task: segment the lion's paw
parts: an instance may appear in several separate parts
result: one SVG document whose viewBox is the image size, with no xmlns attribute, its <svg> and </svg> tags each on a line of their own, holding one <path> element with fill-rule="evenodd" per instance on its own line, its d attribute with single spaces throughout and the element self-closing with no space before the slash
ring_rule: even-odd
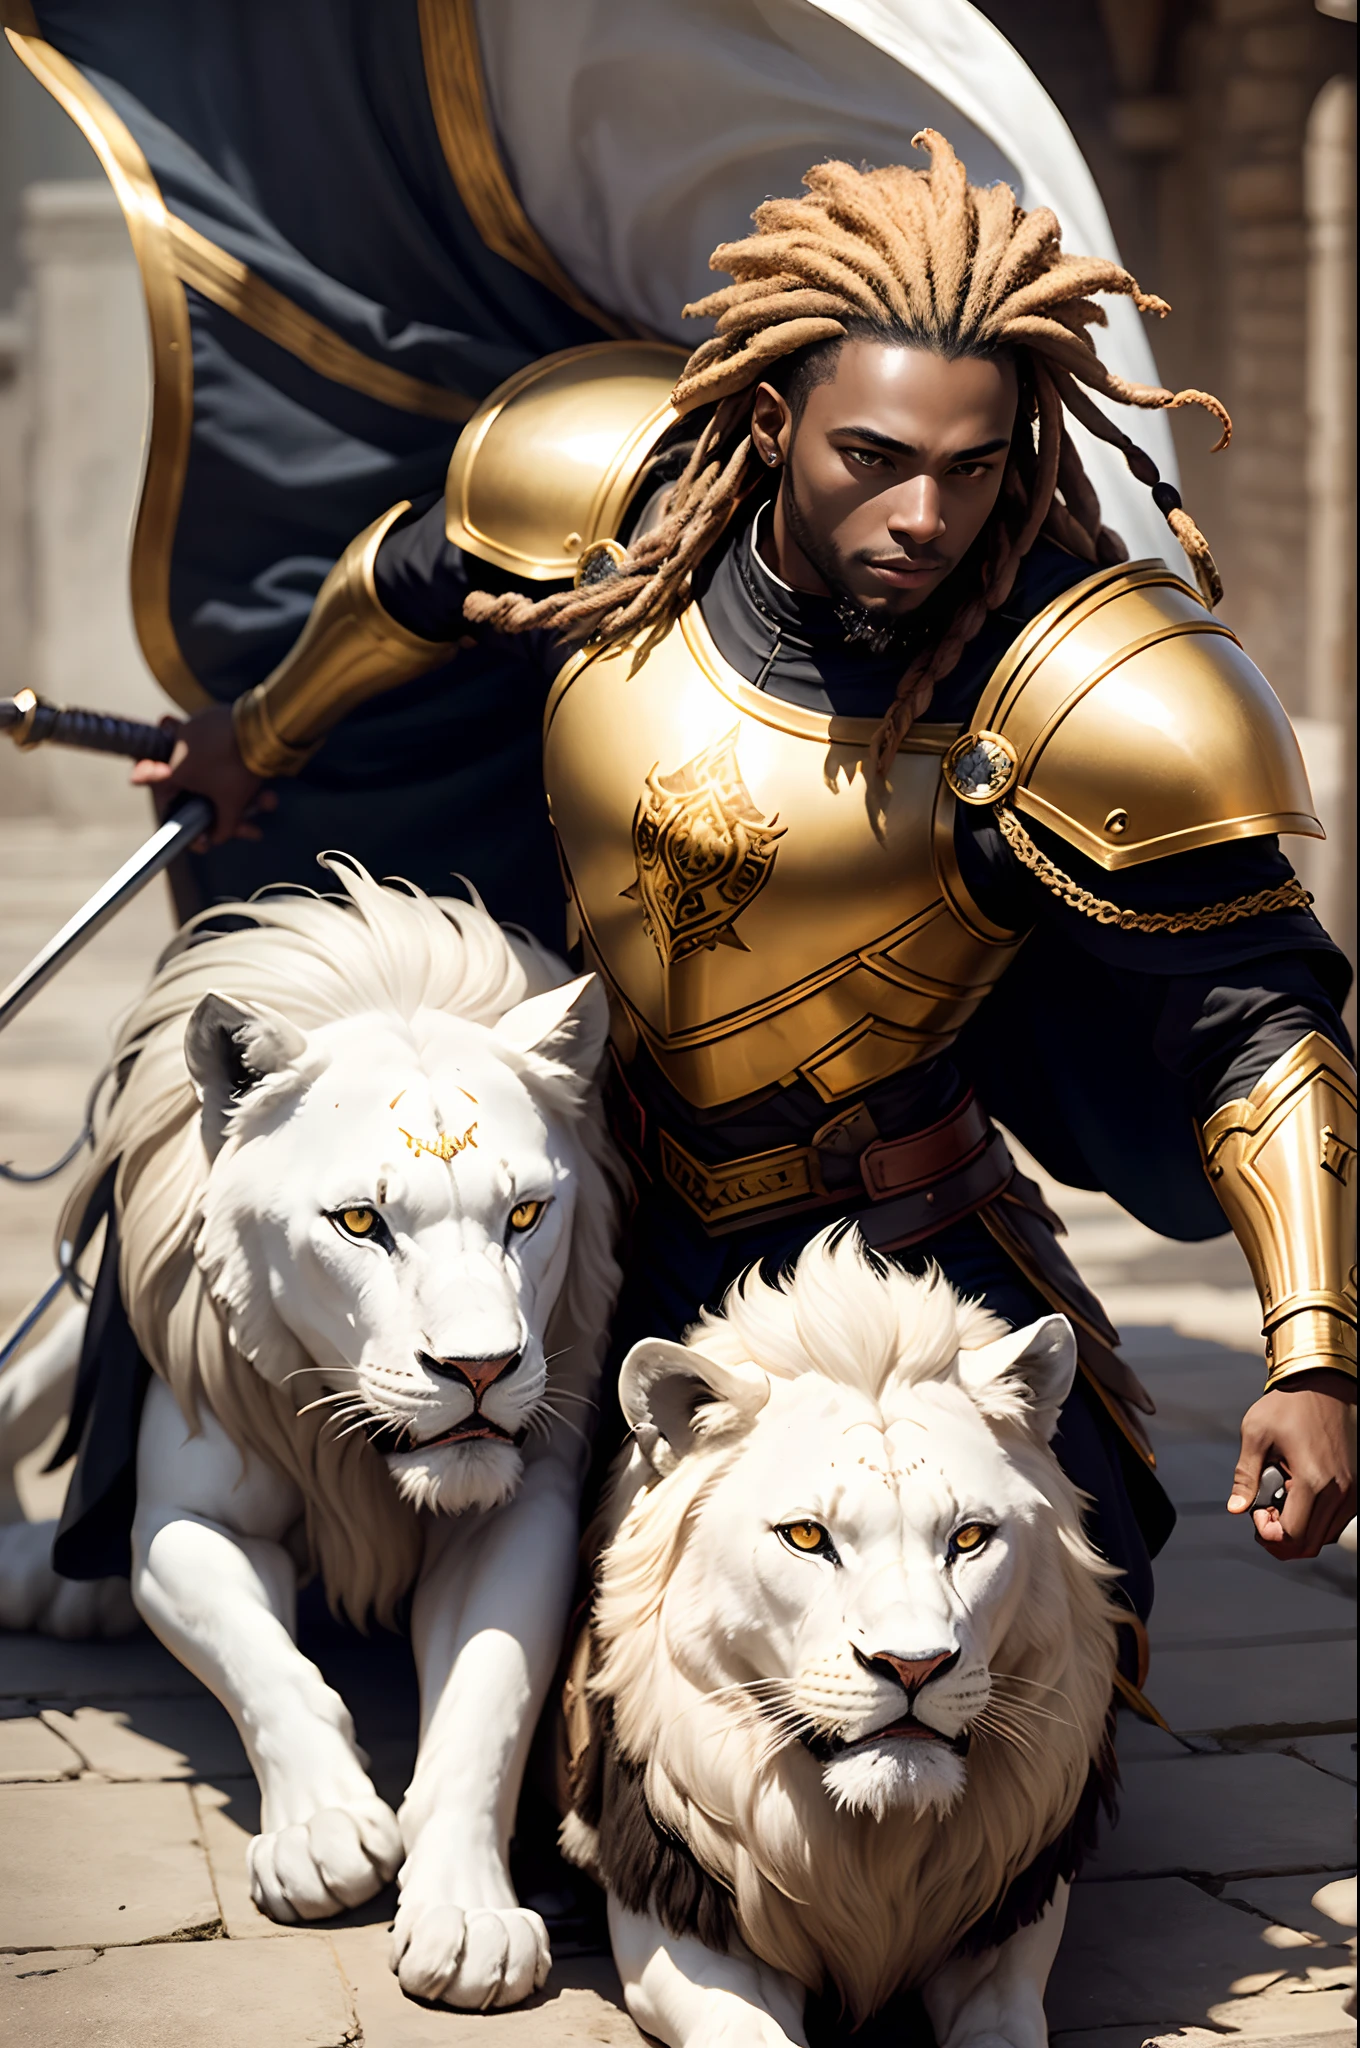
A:
<svg viewBox="0 0 1360 2048">
<path fill-rule="evenodd" d="M 551 1959 L 546 1925 L 538 1914 L 523 1908 L 462 1908 L 448 1904 L 422 1906 L 408 1896 L 399 1909 L 394 1926 L 391 1961 L 405 1993 L 471 2011 L 512 2006 L 526 1999 L 546 1981 Z"/>
<path fill-rule="evenodd" d="M 360 1803 L 322 1808 L 307 1821 L 253 1837 L 247 1853 L 251 1895 L 256 1906 L 269 1917 L 284 1924 L 323 1919 L 368 1900 L 394 1876 L 403 1859 L 402 1841 L 396 1815 L 377 1797 Z"/>
</svg>

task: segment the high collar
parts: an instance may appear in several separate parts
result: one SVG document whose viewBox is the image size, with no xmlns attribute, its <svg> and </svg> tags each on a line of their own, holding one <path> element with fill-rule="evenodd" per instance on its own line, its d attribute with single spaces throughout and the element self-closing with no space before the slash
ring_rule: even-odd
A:
<svg viewBox="0 0 1360 2048">
<path fill-rule="evenodd" d="M 959 597 L 946 586 L 912 617 L 898 644 L 880 655 L 860 643 L 848 643 L 833 600 L 794 589 L 769 568 L 754 543 L 769 501 L 765 500 L 733 526 L 701 581 L 697 596 L 704 621 L 722 657 L 748 682 L 778 698 L 825 715 L 879 719 L 893 700 L 900 678 L 914 655 L 952 614 Z M 938 685 L 928 716 L 935 722 L 966 722 L 988 677 L 1019 630 L 1059 592 L 1091 574 L 1091 567 L 1044 538 L 1025 559 L 1011 595 L 965 649 L 955 669 Z"/>
<path fill-rule="evenodd" d="M 876 718 L 881 716 L 912 653 L 906 636 L 885 653 L 876 654 L 862 645 L 848 642 L 833 599 L 797 590 L 771 570 L 756 545 L 769 507 L 766 500 L 738 527 L 717 561 L 700 599 L 702 615 L 722 655 L 747 681 L 777 697 L 815 711 Z"/>
</svg>

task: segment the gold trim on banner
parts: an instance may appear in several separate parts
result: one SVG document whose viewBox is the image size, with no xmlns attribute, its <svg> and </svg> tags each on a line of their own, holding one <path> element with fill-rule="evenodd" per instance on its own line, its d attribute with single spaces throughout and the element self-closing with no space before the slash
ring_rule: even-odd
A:
<svg viewBox="0 0 1360 2048">
<path fill-rule="evenodd" d="M 420 380 L 365 355 L 257 275 L 245 263 L 172 214 L 166 217 L 180 278 L 232 316 L 328 379 L 394 408 L 460 425 L 470 419 L 480 402 L 461 393 Z"/>
<path fill-rule="evenodd" d="M 73 120 L 95 152 L 123 211 L 141 277 L 148 315 L 152 360 L 152 398 L 143 477 L 131 548 L 130 585 L 134 623 L 147 664 L 173 701 L 190 713 L 213 702 L 194 677 L 178 645 L 170 615 L 169 594 L 171 549 L 188 461 L 193 401 L 193 373 L 187 303 L 175 264 L 164 203 L 145 156 L 120 117 L 68 59 L 40 37 L 8 27 L 5 34 L 19 59 Z"/>
<path fill-rule="evenodd" d="M 419 27 L 430 101 L 446 163 L 473 224 L 486 247 L 544 286 L 607 334 L 630 339 L 636 331 L 597 308 L 562 269 L 528 219 L 505 171 L 490 119 L 473 0 L 418 0 Z"/>
</svg>

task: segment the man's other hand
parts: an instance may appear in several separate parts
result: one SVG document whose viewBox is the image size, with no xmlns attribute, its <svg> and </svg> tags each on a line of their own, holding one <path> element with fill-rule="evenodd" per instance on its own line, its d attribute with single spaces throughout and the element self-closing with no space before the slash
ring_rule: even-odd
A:
<svg viewBox="0 0 1360 2048">
<path fill-rule="evenodd" d="M 215 809 L 214 827 L 195 844 L 195 851 L 236 838 L 259 839 L 261 827 L 251 819 L 258 813 L 274 808 L 276 799 L 246 767 L 238 751 L 230 705 L 215 705 L 181 722 L 169 716 L 161 720 L 161 729 L 176 733 L 175 747 L 167 763 L 141 759 L 133 768 L 131 779 L 135 785 L 152 787 L 163 811 L 166 798 L 182 790 L 209 797 Z"/>
<path fill-rule="evenodd" d="M 1325 1545 L 1335 1542 L 1356 1512 L 1356 1428 L 1354 1380 L 1332 1368 L 1296 1373 L 1256 1401 L 1243 1418 L 1240 1456 L 1227 1505 L 1230 1513 L 1240 1515 L 1249 1512 L 1266 1465 L 1277 1460 L 1289 1478 L 1287 1497 L 1283 1510 L 1261 1509 L 1252 1514 L 1258 1539 L 1274 1558 L 1284 1561 L 1316 1557 Z"/>
</svg>

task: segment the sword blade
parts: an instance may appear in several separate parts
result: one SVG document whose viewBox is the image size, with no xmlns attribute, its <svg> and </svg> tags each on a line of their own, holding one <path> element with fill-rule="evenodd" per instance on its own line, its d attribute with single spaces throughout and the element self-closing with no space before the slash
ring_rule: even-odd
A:
<svg viewBox="0 0 1360 2048">
<path fill-rule="evenodd" d="M 181 802 L 160 827 L 73 916 L 0 995 L 0 1030 L 4 1029 L 70 959 L 104 927 L 135 895 L 212 824 L 213 808 L 208 799 L 192 795 Z"/>
</svg>

